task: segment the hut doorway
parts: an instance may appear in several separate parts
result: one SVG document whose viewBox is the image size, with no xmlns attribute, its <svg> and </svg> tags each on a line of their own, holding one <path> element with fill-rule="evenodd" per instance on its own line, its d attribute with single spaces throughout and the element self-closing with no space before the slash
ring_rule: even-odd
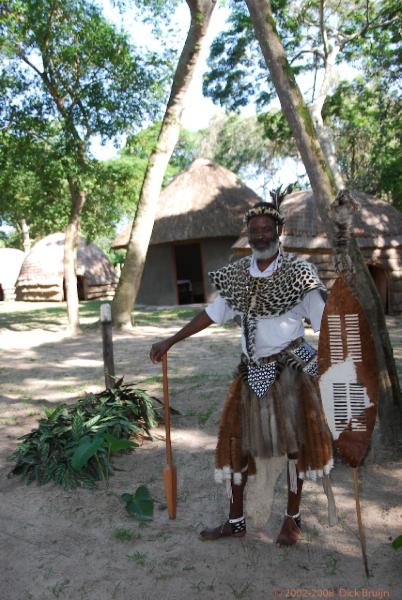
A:
<svg viewBox="0 0 402 600">
<path fill-rule="evenodd" d="M 174 245 L 174 254 L 176 271 L 177 291 L 178 304 L 203 303 L 205 300 L 201 252 L 201 248 L 200 243 L 193 243 L 189 244 L 180 244 Z"/>
<path fill-rule="evenodd" d="M 79 301 L 87 300 L 88 295 L 88 291 L 87 282 L 85 276 L 83 276 L 77 275 L 77 289 L 78 297 Z M 65 302 L 66 298 L 66 290 L 65 281 L 63 278 L 63 299 Z"/>
<path fill-rule="evenodd" d="M 387 270 L 383 267 L 376 265 L 370 265 L 369 263 L 368 268 L 371 275 L 377 288 L 383 307 L 385 314 L 389 314 L 389 292 L 388 275 Z"/>
<path fill-rule="evenodd" d="M 87 300 L 87 295 L 88 297 L 87 290 L 87 284 L 85 276 L 83 276 L 77 275 L 77 287 L 78 297 L 80 301 L 83 300 Z"/>
<path fill-rule="evenodd" d="M 0 301 L 4 301 L 4 293 L 1 283 L 0 286 Z"/>
</svg>

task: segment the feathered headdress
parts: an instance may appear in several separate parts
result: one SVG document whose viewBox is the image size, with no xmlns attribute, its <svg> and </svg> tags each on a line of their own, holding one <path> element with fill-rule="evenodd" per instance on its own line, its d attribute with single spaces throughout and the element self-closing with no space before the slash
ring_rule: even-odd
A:
<svg viewBox="0 0 402 600">
<path fill-rule="evenodd" d="M 273 202 L 267 202 L 263 201 L 258 203 L 250 209 L 246 211 L 244 218 L 245 223 L 248 224 L 251 218 L 256 216 L 267 215 L 273 217 L 281 226 L 284 222 L 284 219 L 280 211 L 280 206 L 285 196 L 292 192 L 294 184 L 291 184 L 282 190 L 282 185 L 275 189 L 269 192 Z"/>
</svg>

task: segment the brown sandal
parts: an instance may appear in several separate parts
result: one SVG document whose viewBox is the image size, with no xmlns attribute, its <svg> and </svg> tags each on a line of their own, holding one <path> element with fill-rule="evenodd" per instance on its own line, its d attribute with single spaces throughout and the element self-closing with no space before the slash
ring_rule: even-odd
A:
<svg viewBox="0 0 402 600">
<path fill-rule="evenodd" d="M 277 545 L 282 546 L 291 546 L 296 544 L 301 534 L 301 520 L 300 516 L 290 516 L 286 514 L 285 518 L 283 522 L 281 530 L 278 536 L 276 541 Z"/>
<path fill-rule="evenodd" d="M 241 538 L 245 536 L 246 532 L 246 525 L 244 517 L 237 519 L 229 519 L 222 525 L 215 528 L 208 528 L 200 532 L 200 539 L 203 541 L 211 541 L 219 539 L 223 537 L 232 537 Z"/>
</svg>

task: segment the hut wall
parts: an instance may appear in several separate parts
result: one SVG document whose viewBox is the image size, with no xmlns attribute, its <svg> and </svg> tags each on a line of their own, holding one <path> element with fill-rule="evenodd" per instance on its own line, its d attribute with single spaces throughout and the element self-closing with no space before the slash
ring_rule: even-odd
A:
<svg viewBox="0 0 402 600">
<path fill-rule="evenodd" d="M 393 315 L 397 315 L 402 313 L 402 256 L 401 247 L 383 247 L 379 248 L 363 248 L 362 252 L 366 263 L 371 266 L 383 269 L 386 274 L 388 293 L 388 314 Z"/>
<path fill-rule="evenodd" d="M 173 249 L 171 244 L 166 243 L 149 246 L 147 255 L 143 275 L 139 292 L 137 299 L 137 304 L 168 305 L 173 305 L 177 304 L 177 297 L 176 278 L 173 253 Z"/>
<path fill-rule="evenodd" d="M 219 268 L 230 262 L 233 253 L 232 246 L 236 239 L 235 237 L 226 237 L 222 238 L 212 238 L 201 241 L 201 248 L 203 265 L 203 269 L 205 297 L 205 302 L 211 302 L 216 294 L 215 288 L 211 284 L 208 276 L 208 272 Z"/>
<path fill-rule="evenodd" d="M 64 295 L 62 283 L 59 285 L 55 283 L 46 285 L 39 283 L 34 284 L 24 281 L 19 280 L 16 289 L 16 297 L 17 301 L 36 302 L 36 301 L 57 302 L 63 301 Z"/>
<path fill-rule="evenodd" d="M 104 285 L 99 284 L 99 285 L 87 285 L 85 300 L 101 299 L 102 300 L 113 300 L 115 294 L 115 290 L 118 285 L 110 284 L 102 284 Z"/>
</svg>

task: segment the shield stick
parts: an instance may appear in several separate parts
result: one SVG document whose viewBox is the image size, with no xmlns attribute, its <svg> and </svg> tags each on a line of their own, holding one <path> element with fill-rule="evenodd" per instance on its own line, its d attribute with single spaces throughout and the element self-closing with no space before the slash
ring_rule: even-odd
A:
<svg viewBox="0 0 402 600">
<path fill-rule="evenodd" d="M 357 467 L 352 467 L 356 507 L 357 518 L 362 552 L 364 566 L 367 577 L 370 577 L 369 573 L 367 557 L 366 550 L 366 544 L 364 528 L 362 520 L 360 503 L 359 484 L 358 480 Z"/>
</svg>

